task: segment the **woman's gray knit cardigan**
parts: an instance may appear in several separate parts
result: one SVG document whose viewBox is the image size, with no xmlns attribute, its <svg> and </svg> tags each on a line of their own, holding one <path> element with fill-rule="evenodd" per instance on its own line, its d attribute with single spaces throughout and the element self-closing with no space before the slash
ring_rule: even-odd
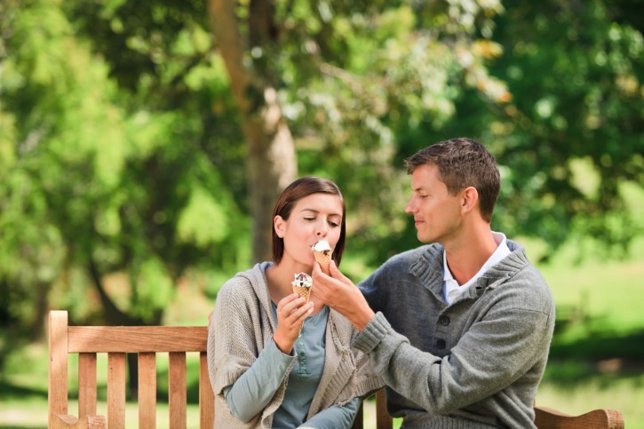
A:
<svg viewBox="0 0 644 429">
<path fill-rule="evenodd" d="M 228 429 L 243 428 L 270 428 L 274 412 L 280 407 L 287 387 L 287 376 L 264 411 L 246 424 L 232 416 L 222 392 L 224 388 L 234 383 L 253 363 L 272 337 L 278 323 L 273 314 L 264 272 L 269 263 L 265 262 L 235 276 L 226 282 L 218 293 L 214 312 L 210 322 L 208 340 L 208 360 L 210 380 L 215 396 L 215 427 Z M 325 360 L 323 373 L 308 413 L 308 418 L 335 404 L 343 404 L 355 397 L 364 395 L 382 386 L 382 379 L 373 374 L 366 355 L 350 347 L 355 331 L 349 321 L 331 309 L 327 323 Z"/>
</svg>

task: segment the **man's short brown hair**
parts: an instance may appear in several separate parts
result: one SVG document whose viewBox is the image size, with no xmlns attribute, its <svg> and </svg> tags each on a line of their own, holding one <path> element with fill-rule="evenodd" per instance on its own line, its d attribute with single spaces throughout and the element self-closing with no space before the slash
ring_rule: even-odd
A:
<svg viewBox="0 0 644 429">
<path fill-rule="evenodd" d="M 479 204 L 481 215 L 487 222 L 491 222 L 493 212 L 500 189 L 500 175 L 495 159 L 482 144 L 475 140 L 468 138 L 454 138 L 439 142 L 422 149 L 405 160 L 407 171 L 411 175 L 417 167 L 428 164 L 438 166 L 440 178 L 446 186 L 449 193 L 453 195 L 470 186 L 475 187 L 479 195 Z"/>
</svg>

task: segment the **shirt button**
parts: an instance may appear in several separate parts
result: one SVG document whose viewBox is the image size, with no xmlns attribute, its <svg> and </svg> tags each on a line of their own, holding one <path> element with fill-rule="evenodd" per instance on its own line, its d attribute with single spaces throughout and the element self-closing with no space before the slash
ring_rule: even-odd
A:
<svg viewBox="0 0 644 429">
<path fill-rule="evenodd" d="M 446 347 L 446 343 L 444 339 L 438 339 L 435 344 L 437 348 L 442 349 L 444 349 Z"/>
<path fill-rule="evenodd" d="M 448 326 L 450 323 L 450 318 L 447 316 L 441 315 L 438 320 L 438 324 L 444 326 Z"/>
</svg>

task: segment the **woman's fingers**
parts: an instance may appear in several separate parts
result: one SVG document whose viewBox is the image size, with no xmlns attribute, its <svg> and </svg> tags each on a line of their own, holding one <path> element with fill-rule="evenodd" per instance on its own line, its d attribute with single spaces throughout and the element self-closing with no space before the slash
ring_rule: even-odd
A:
<svg viewBox="0 0 644 429">
<path fill-rule="evenodd" d="M 310 315 L 313 310 L 314 305 L 312 302 L 308 302 L 303 305 L 292 312 L 290 317 L 293 318 L 293 322 L 297 324 L 303 323 L 304 319 Z"/>
<path fill-rule="evenodd" d="M 291 294 L 281 300 L 278 304 L 278 318 L 290 325 L 296 324 L 304 320 L 310 313 L 313 307 L 313 303 L 307 302 L 296 294 Z"/>
</svg>

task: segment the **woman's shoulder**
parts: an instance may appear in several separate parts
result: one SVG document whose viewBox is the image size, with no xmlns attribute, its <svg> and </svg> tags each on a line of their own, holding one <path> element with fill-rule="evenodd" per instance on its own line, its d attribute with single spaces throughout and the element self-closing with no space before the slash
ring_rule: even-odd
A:
<svg viewBox="0 0 644 429">
<path fill-rule="evenodd" d="M 255 291 L 256 287 L 261 287 L 264 282 L 260 264 L 258 264 L 253 267 L 244 271 L 240 271 L 226 281 L 223 284 L 217 294 L 217 299 L 218 301 L 223 298 L 224 300 L 231 299 L 237 300 L 246 297 L 252 297 L 256 295 Z"/>
</svg>

